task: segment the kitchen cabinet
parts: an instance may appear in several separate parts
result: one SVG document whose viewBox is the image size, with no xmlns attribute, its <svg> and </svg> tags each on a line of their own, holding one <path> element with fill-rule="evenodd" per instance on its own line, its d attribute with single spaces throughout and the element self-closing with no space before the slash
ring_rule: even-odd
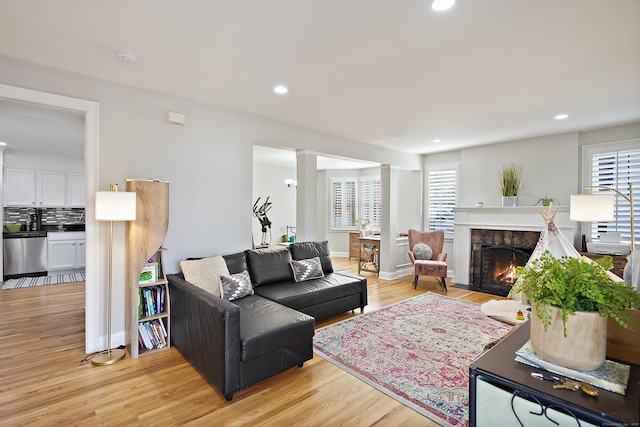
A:
<svg viewBox="0 0 640 427">
<path fill-rule="evenodd" d="M 66 204 L 66 173 L 59 171 L 38 171 L 37 169 L 35 187 L 36 197 L 35 204 L 39 207 L 64 207 Z"/>
<path fill-rule="evenodd" d="M 74 270 L 84 268 L 85 266 L 85 241 L 85 232 L 50 232 L 47 234 L 48 248 L 48 271 Z"/>
<path fill-rule="evenodd" d="M 35 170 L 10 168 L 5 168 L 4 206 L 35 207 L 85 207 L 85 174 L 61 171 Z"/>
<path fill-rule="evenodd" d="M 35 185 L 36 179 L 34 170 L 28 170 L 5 168 L 4 184 L 4 206 L 35 206 L 36 196 Z"/>
<path fill-rule="evenodd" d="M 86 204 L 85 187 L 85 174 L 79 173 L 67 173 L 67 185 L 66 198 L 68 207 L 80 207 L 84 208 Z"/>
</svg>

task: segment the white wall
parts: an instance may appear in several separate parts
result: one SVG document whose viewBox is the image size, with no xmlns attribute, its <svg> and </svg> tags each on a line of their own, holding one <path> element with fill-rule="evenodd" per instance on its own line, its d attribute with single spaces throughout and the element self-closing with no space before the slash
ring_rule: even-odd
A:
<svg viewBox="0 0 640 427">
<path fill-rule="evenodd" d="M 459 183 L 461 191 L 458 203 L 462 206 L 473 206 L 480 201 L 486 206 L 501 206 L 501 196 L 498 177 L 503 165 L 512 163 L 521 164 L 523 169 L 521 194 L 518 205 L 527 206 L 535 205 L 536 201 L 547 194 L 559 200 L 561 205 L 568 205 L 570 195 L 575 194 L 578 188 L 579 155 L 578 140 L 578 132 L 495 144 L 462 150 Z"/>
<path fill-rule="evenodd" d="M 397 228 L 399 233 L 407 233 L 410 228 L 421 230 L 423 221 L 422 217 L 423 213 L 422 209 L 423 199 L 422 195 L 423 191 L 423 171 L 415 171 L 399 170 L 399 177 L 398 206 L 398 226 Z"/>
<path fill-rule="evenodd" d="M 254 159 L 253 178 L 253 204 L 260 197 L 258 205 L 262 205 L 268 196 L 272 205 L 271 209 L 267 212 L 267 216 L 272 223 L 271 230 L 271 244 L 275 244 L 281 241 L 282 235 L 286 234 L 286 226 L 296 226 L 296 199 L 297 189 L 294 187 L 287 187 L 283 180 L 287 178 L 295 179 L 296 175 L 296 168 L 279 167 L 266 164 Z M 262 234 L 260 223 L 255 217 L 252 220 L 252 226 L 253 238 L 256 245 L 261 244 Z"/>
</svg>

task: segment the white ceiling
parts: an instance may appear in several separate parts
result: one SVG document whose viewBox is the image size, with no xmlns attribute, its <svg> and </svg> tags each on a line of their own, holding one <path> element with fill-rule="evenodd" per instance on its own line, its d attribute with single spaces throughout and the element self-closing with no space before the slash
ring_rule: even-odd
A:
<svg viewBox="0 0 640 427">
<path fill-rule="evenodd" d="M 640 120 L 640 0 L 458 0 L 452 10 L 436 13 L 430 9 L 430 0 L 284 0 L 206 1 L 124 0 L 100 1 L 0 0 L 0 54 L 132 86 L 184 97 L 263 116 L 355 140 L 414 153 L 425 153 L 568 131 L 584 130 Z M 130 65 L 114 61 L 115 50 L 133 51 L 138 59 Z M 286 84 L 291 91 L 281 97 L 271 92 L 275 84 Z M 563 122 L 552 118 L 559 113 L 570 114 Z"/>
</svg>

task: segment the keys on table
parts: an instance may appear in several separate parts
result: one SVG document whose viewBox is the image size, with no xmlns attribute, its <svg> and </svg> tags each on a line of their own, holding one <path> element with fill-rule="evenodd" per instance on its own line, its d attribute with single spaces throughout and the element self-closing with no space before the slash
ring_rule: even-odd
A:
<svg viewBox="0 0 640 427">
<path fill-rule="evenodd" d="M 589 384 L 584 382 L 570 380 L 566 378 L 561 378 L 548 373 L 544 374 L 536 372 L 532 372 L 531 375 L 533 377 L 541 380 L 552 381 L 560 381 L 560 384 L 554 384 L 553 387 L 555 389 L 565 389 L 573 391 L 581 390 L 584 393 L 591 396 L 598 396 L 598 390 Z"/>
</svg>

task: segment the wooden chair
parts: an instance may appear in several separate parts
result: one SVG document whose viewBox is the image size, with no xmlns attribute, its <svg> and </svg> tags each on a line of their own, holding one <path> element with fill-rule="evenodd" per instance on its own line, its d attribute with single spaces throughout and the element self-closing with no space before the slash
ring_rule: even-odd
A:
<svg viewBox="0 0 640 427">
<path fill-rule="evenodd" d="M 418 278 L 421 275 L 439 277 L 446 293 L 447 289 L 445 279 L 447 276 L 447 266 L 446 261 L 447 257 L 447 253 L 443 253 L 444 239 L 444 232 L 441 230 L 424 232 L 412 229 L 409 229 L 408 233 L 409 249 L 409 257 L 413 265 L 414 283 L 414 288 L 417 288 Z M 416 244 L 423 243 L 429 246 L 432 251 L 431 259 L 417 259 L 413 251 Z"/>
<path fill-rule="evenodd" d="M 364 270 L 368 271 L 370 269 L 367 267 L 372 266 L 379 273 L 379 261 L 378 263 L 379 248 L 366 243 L 360 243 L 361 247 L 360 249 L 359 270 Z M 359 237 L 373 237 L 374 233 L 373 230 L 359 230 Z"/>
</svg>

